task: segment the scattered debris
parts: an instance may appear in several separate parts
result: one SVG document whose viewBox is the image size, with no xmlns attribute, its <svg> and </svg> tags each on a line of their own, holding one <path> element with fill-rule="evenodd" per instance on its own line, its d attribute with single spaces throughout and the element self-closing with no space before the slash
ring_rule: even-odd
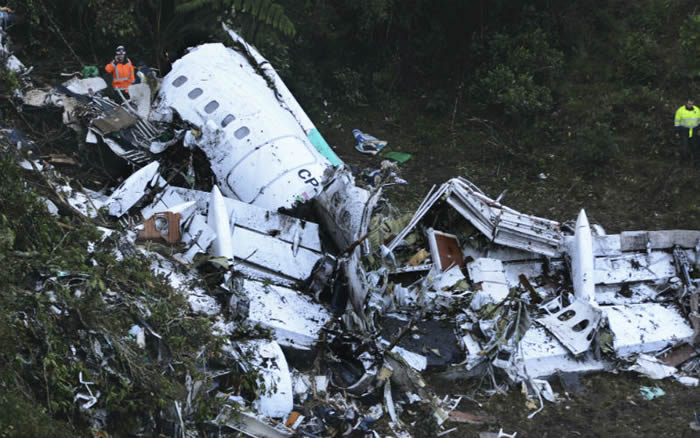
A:
<svg viewBox="0 0 700 438">
<path fill-rule="evenodd" d="M 662 389 L 658 387 L 654 387 L 642 386 L 640 390 L 641 395 L 647 400 L 651 400 L 665 395 L 665 393 Z"/>
<path fill-rule="evenodd" d="M 387 141 L 382 141 L 371 135 L 363 132 L 358 129 L 353 129 L 352 133 L 355 138 L 357 142 L 356 149 L 360 152 L 367 154 L 376 155 L 387 145 Z"/>
<path fill-rule="evenodd" d="M 358 187 L 352 174 L 330 148 L 266 59 L 228 28 L 233 48 L 218 43 L 199 45 L 173 64 L 152 104 L 148 85 L 135 89 L 133 101 L 117 103 L 101 95 L 106 86 L 100 78 L 72 79 L 48 91 L 32 88 L 26 74 L 22 103 L 27 109 L 63 108 L 64 123 L 86 135 L 87 147 L 107 147 L 135 170 L 122 184 L 93 191 L 67 185 L 54 165 L 76 166 L 76 158 L 55 154 L 20 158 L 25 168 L 55 185 L 57 201 L 44 200 L 52 215 L 65 214 L 65 203 L 88 221 L 100 219 L 104 238 L 94 246 L 109 245 L 117 264 L 139 254 L 148 257 L 150 269 L 183 295 L 190 309 L 179 309 L 182 320 L 201 314 L 211 321 L 218 351 L 199 351 L 196 362 L 204 376 L 199 381 L 187 372 L 179 399 L 169 401 L 165 422 L 173 436 L 190 436 L 197 403 L 216 400 L 206 427 L 260 437 L 379 435 L 374 429 L 379 421 L 397 436 L 412 436 L 419 422 L 438 426 L 431 436 L 446 436 L 455 431 L 443 423 L 495 424 L 492 416 L 456 410 L 459 401 L 440 400 L 428 387 L 420 374 L 440 372 L 453 378 L 479 377 L 491 382 L 493 392 L 521 384 L 535 415 L 557 399 L 546 378 L 557 375 L 566 393 L 578 392 L 580 374 L 619 369 L 621 360 L 633 364 L 626 368 L 657 379 L 673 376 L 684 384 L 697 385 L 698 368 L 682 367 L 697 361 L 700 324 L 696 270 L 700 260 L 700 230 L 634 231 L 608 236 L 581 211 L 575 226 L 518 212 L 491 198 L 465 178 L 454 178 L 431 190 L 413 214 L 396 215 L 382 198 L 383 188 L 401 182 L 396 164 L 388 161 L 366 175 L 368 186 Z M 76 360 L 90 360 L 89 370 L 102 370 L 127 385 L 129 380 L 114 359 L 118 352 L 132 358 L 154 352 L 158 360 L 170 354 L 165 335 L 149 319 L 165 299 L 137 289 L 128 298 L 102 284 L 105 305 L 129 309 L 129 318 L 116 337 L 86 331 L 80 334 L 88 346 L 72 352 Z M 69 311 L 50 285 L 61 284 L 78 297 L 86 280 L 80 273 L 48 274 L 37 290 L 53 298 L 49 307 L 58 319 Z M 71 397 L 96 422 L 111 414 L 102 412 L 105 397 L 80 373 Z M 358 130 L 353 130 L 360 152 L 376 155 L 388 144 Z M 155 434 L 153 419 L 143 418 L 139 435 Z M 8 132 L 14 149 L 29 148 L 17 132 Z M 641 394 L 649 400 L 664 394 L 659 388 L 641 387 Z M 411 157 L 393 152 L 382 156 L 402 162 Z M 3 57 L 12 68 L 27 73 L 20 62 Z M 516 437 L 500 431 L 479 436 Z M 174 360 L 161 373 L 176 373 Z M 195 154 L 203 156 L 201 166 L 191 164 Z"/>
</svg>

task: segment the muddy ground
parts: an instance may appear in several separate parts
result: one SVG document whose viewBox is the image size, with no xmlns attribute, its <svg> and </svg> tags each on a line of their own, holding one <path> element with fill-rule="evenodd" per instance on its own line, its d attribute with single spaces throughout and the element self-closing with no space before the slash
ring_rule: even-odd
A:
<svg viewBox="0 0 700 438">
<path fill-rule="evenodd" d="M 461 129 L 451 133 L 451 122 L 447 121 L 424 125 L 409 103 L 403 112 L 391 115 L 370 109 L 339 114 L 329 111 L 319 128 L 340 157 L 359 174 L 365 169 L 375 169 L 381 164 L 382 157 L 362 154 L 354 149 L 355 143 L 351 130 L 357 128 L 388 142 L 386 150 L 412 153 L 412 159 L 401 166 L 401 175 L 409 184 L 387 189 L 387 195 L 393 204 L 410 211 L 416 208 L 431 186 L 457 176 L 465 176 L 493 198 L 507 190 L 502 203 L 523 212 L 561 221 L 574 220 L 580 209 L 585 208 L 591 221 L 599 223 L 610 233 L 626 230 L 700 228 L 697 210 L 699 170 L 684 164 L 675 150 L 649 151 L 652 156 L 630 157 L 613 163 L 600 173 L 579 168 L 556 156 L 562 152 L 551 146 L 524 158 L 496 147 L 491 133 L 478 122 L 464 122 Z M 622 372 L 582 376 L 580 392 L 566 394 L 556 377 L 550 382 L 562 401 L 555 404 L 545 402 L 545 409 L 530 419 L 526 417 L 537 408 L 526 406 L 527 399 L 518 388 L 488 397 L 475 391 L 478 384 L 474 379 L 454 382 L 428 376 L 428 385 L 440 395 L 465 395 L 457 410 L 492 417 L 495 423 L 476 425 L 450 423 L 447 428 L 458 427 L 448 437 L 478 437 L 481 431 L 503 432 L 525 438 L 570 437 L 700 437 L 700 433 L 688 428 L 695 410 L 700 414 L 700 388 L 685 387 L 674 380 L 655 381 L 633 373 Z M 642 386 L 657 386 L 665 391 L 665 396 L 649 401 L 639 393 Z"/>
</svg>

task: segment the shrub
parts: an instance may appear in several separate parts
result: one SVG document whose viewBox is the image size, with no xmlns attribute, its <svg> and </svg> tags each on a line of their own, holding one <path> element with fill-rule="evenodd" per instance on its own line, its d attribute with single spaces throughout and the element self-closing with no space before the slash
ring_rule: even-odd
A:
<svg viewBox="0 0 700 438">
<path fill-rule="evenodd" d="M 619 154 L 619 147 L 616 141 L 613 130 L 607 122 L 598 121 L 591 125 L 582 126 L 579 132 L 575 134 L 574 148 L 574 157 L 580 165 L 584 167 L 588 173 L 596 174 L 600 169 L 605 167 L 617 158 Z"/>
<path fill-rule="evenodd" d="M 477 53 L 482 53 L 485 59 L 481 66 L 477 70 L 476 80 L 470 90 L 472 97 L 477 99 L 483 107 L 503 111 L 510 115 L 530 116 L 549 111 L 552 106 L 552 98 L 548 83 L 560 73 L 563 62 L 563 53 L 549 44 L 549 34 L 538 28 L 514 35 L 495 33 L 484 47 L 475 47 Z"/>
<path fill-rule="evenodd" d="M 688 16 L 680 30 L 680 40 L 681 49 L 685 60 L 689 63 L 688 67 L 692 70 L 691 76 L 695 77 L 700 76 L 700 14 Z"/>
<path fill-rule="evenodd" d="M 619 49 L 618 75 L 627 83 L 645 83 L 653 79 L 657 74 L 656 66 L 658 63 L 657 55 L 659 48 L 658 44 L 653 37 L 645 33 L 637 32 L 632 32 L 624 38 Z"/>
</svg>

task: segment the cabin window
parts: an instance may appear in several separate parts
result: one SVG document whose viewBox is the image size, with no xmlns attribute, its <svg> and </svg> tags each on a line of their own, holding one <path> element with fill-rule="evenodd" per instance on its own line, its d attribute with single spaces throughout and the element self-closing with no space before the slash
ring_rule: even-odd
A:
<svg viewBox="0 0 700 438">
<path fill-rule="evenodd" d="M 210 101 L 205 107 L 204 110 L 207 114 L 211 114 L 213 112 L 219 107 L 219 103 L 217 101 L 213 100 L 214 101 Z"/>
<path fill-rule="evenodd" d="M 186 83 L 188 79 L 187 78 L 186 76 L 181 75 L 174 80 L 172 84 L 175 87 L 179 87 Z"/>
<path fill-rule="evenodd" d="M 191 99 L 195 99 L 203 94 L 203 90 L 200 88 L 195 88 L 188 93 L 188 97 Z"/>
<path fill-rule="evenodd" d="M 234 132 L 234 136 L 238 139 L 242 139 L 248 135 L 250 131 L 248 130 L 250 129 L 244 126 L 238 129 Z"/>
<path fill-rule="evenodd" d="M 233 114 L 228 114 L 223 120 L 221 123 L 222 127 L 224 128 L 233 121 L 235 120 L 235 116 L 231 115 Z"/>
</svg>

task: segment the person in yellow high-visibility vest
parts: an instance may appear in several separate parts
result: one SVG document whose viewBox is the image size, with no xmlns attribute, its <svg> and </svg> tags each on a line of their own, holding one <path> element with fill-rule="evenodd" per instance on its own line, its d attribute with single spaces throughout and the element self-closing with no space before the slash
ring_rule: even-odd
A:
<svg viewBox="0 0 700 438">
<path fill-rule="evenodd" d="M 696 166 L 700 163 L 700 142 L 698 142 L 698 136 L 700 128 L 700 109 L 694 105 L 693 100 L 689 98 L 686 103 L 677 110 L 675 114 L 675 119 L 674 123 L 677 134 L 680 137 L 683 153 L 689 153 L 691 159 Z"/>
</svg>

